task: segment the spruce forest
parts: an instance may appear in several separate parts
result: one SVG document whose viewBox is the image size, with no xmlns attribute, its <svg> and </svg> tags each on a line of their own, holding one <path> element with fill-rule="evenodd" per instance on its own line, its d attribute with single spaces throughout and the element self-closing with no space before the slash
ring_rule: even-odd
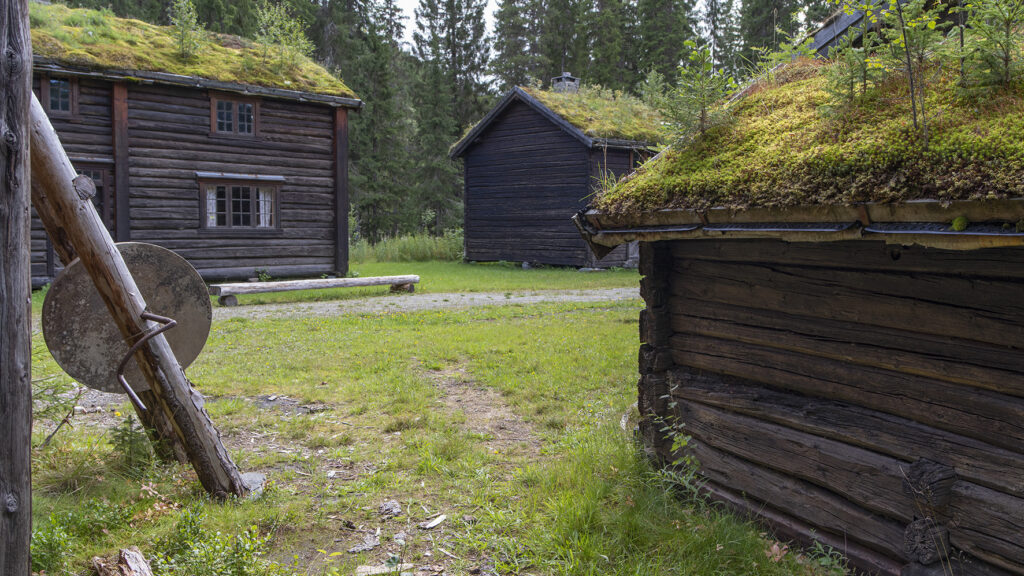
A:
<svg viewBox="0 0 1024 576">
<path fill-rule="evenodd" d="M 545 85 L 564 70 L 580 77 L 583 83 L 640 96 L 651 81 L 673 83 L 688 52 L 687 41 L 696 40 L 707 47 L 716 68 L 740 77 L 755 66 L 762 53 L 817 24 L 834 8 L 825 0 L 701 0 L 498 0 L 492 33 L 487 30 L 487 0 L 419 0 L 411 22 L 395 0 L 283 0 L 274 6 L 257 0 L 193 0 L 198 25 L 209 31 L 258 38 L 260 9 L 282 9 L 305 30 L 311 57 L 342 78 L 366 104 L 351 120 L 351 239 L 375 242 L 388 237 L 421 233 L 437 235 L 462 226 L 461 168 L 447 156 L 447 151 L 512 85 Z M 116 15 L 164 25 L 173 23 L 173 4 L 158 0 L 69 0 L 70 6 L 112 10 Z"/>
</svg>

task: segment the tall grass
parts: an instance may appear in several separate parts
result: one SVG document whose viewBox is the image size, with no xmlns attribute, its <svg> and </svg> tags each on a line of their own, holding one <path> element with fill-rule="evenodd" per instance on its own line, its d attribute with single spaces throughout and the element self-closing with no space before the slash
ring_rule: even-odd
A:
<svg viewBox="0 0 1024 576">
<path fill-rule="evenodd" d="M 461 229 L 449 229 L 441 236 L 433 236 L 422 233 L 387 238 L 375 244 L 371 244 L 365 239 L 356 240 L 350 244 L 350 261 L 358 263 L 363 263 L 368 261 L 389 262 L 461 261 L 463 256 L 463 233 Z"/>
</svg>

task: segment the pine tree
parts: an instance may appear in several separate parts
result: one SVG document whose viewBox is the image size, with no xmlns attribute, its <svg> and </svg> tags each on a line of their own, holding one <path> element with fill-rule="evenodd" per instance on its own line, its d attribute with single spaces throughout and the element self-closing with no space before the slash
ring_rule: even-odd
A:
<svg viewBox="0 0 1024 576">
<path fill-rule="evenodd" d="M 705 0 L 701 16 L 701 29 L 716 68 L 736 73 L 740 67 L 739 57 L 740 41 L 736 6 L 734 0 Z"/>
<path fill-rule="evenodd" d="M 590 6 L 588 0 L 545 0 L 540 13 L 540 31 L 537 49 L 546 66 L 542 71 L 542 80 L 546 80 L 562 73 L 575 71 L 579 74 L 588 68 L 590 59 L 590 50 L 585 23 Z"/>
<path fill-rule="evenodd" d="M 794 0 L 743 0 L 740 17 L 740 29 L 743 40 L 742 55 L 747 62 L 753 63 L 759 59 L 758 48 L 765 48 L 769 50 L 775 50 L 781 41 L 785 40 L 787 35 L 796 34 L 794 16 L 801 6 Z"/>
<path fill-rule="evenodd" d="M 494 57 L 491 62 L 490 72 L 498 79 L 498 88 L 504 92 L 518 85 L 528 85 L 533 79 L 537 79 L 548 69 L 549 64 L 539 50 L 539 38 L 540 34 L 539 17 L 543 9 L 541 0 L 500 0 L 499 7 L 495 14 L 495 30 L 491 42 L 494 48 Z"/>
<path fill-rule="evenodd" d="M 635 50 L 631 43 L 636 33 L 632 6 L 625 0 L 596 0 L 592 11 L 588 15 L 588 35 L 592 42 L 590 65 L 583 74 L 587 82 L 618 90 L 633 90 L 640 80 L 632 55 Z"/>
<path fill-rule="evenodd" d="M 654 70 L 668 78 L 674 78 L 685 54 L 684 43 L 695 36 L 690 9 L 691 3 L 676 0 L 637 0 L 637 27 L 639 40 L 636 59 L 640 72 L 645 73 Z"/>
</svg>

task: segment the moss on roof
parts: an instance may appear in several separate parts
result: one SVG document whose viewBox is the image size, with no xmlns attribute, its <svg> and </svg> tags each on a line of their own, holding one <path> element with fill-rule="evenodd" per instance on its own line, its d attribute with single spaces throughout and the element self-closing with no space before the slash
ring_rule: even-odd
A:
<svg viewBox="0 0 1024 576">
<path fill-rule="evenodd" d="M 357 97 L 342 81 L 308 58 L 302 58 L 297 65 L 278 71 L 270 60 L 264 62 L 257 46 L 252 41 L 234 36 L 210 33 L 204 34 L 194 58 L 186 62 L 178 56 L 172 27 L 155 26 L 138 20 L 118 18 L 105 11 L 69 8 L 59 4 L 45 5 L 32 2 L 30 6 L 31 35 L 34 54 L 70 66 L 101 70 L 164 72 L 225 82 L 251 85 L 352 98 Z"/>
<path fill-rule="evenodd" d="M 1003 93 L 980 103 L 959 99 L 952 71 L 934 81 L 927 94 L 927 108 L 932 116 L 930 146 L 925 150 L 913 130 L 909 100 L 905 87 L 895 80 L 879 89 L 871 100 L 827 115 L 821 110 L 829 101 L 822 72 L 824 64 L 804 63 L 792 65 L 785 78 L 756 88 L 734 105 L 734 121 L 680 148 L 671 149 L 641 168 L 632 178 L 599 195 L 592 206 L 603 212 L 625 214 L 668 208 L 702 210 L 717 206 L 734 208 L 783 207 L 801 205 L 846 205 L 864 202 L 896 202 L 919 199 L 955 200 L 1024 197 L 1024 93 Z"/>
<path fill-rule="evenodd" d="M 666 139 L 662 129 L 662 118 L 660 114 L 637 98 L 619 91 L 583 85 L 577 93 L 561 93 L 524 86 L 523 90 L 591 138 L 618 139 L 657 144 L 663 143 Z"/>
</svg>

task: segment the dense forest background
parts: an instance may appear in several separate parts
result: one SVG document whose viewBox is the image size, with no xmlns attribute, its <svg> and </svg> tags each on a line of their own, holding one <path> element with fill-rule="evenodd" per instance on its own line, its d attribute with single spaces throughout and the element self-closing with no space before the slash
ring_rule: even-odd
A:
<svg viewBox="0 0 1024 576">
<path fill-rule="evenodd" d="M 755 65 L 760 47 L 772 49 L 789 35 L 797 35 L 826 17 L 832 6 L 822 0 L 499 0 L 493 34 L 487 31 L 485 13 L 488 0 L 420 0 L 410 23 L 395 0 L 279 0 L 305 27 L 316 60 L 339 75 L 365 101 L 366 107 L 351 119 L 351 182 L 354 237 L 374 241 L 387 237 L 420 232 L 439 234 L 462 225 L 462 184 L 459 166 L 447 158 L 448 148 L 512 86 L 539 83 L 546 85 L 551 78 L 567 70 L 587 83 L 642 96 L 653 70 L 671 83 L 685 57 L 687 39 L 706 45 L 716 66 L 740 77 Z M 255 38 L 260 0 L 193 0 L 200 24 L 211 31 Z M 163 0 L 68 0 L 73 7 L 110 8 L 116 15 L 169 24 L 168 3 Z M 413 42 L 405 44 L 406 27 L 411 27 Z"/>
</svg>

